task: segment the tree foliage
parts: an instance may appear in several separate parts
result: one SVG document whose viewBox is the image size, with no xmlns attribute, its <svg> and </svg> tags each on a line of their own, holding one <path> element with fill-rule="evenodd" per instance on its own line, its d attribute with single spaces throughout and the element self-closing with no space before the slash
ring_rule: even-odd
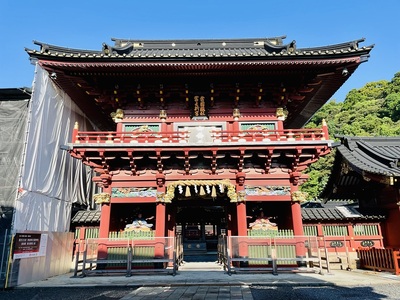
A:
<svg viewBox="0 0 400 300">
<path fill-rule="evenodd" d="M 305 127 L 312 128 L 320 127 L 324 119 L 327 122 L 330 138 L 335 140 L 335 136 L 345 135 L 348 136 L 393 136 L 400 135 L 400 72 L 398 72 L 390 82 L 384 80 L 368 83 L 363 87 L 359 89 L 354 89 L 349 92 L 343 102 L 330 101 L 321 108 L 312 118 Z M 301 186 L 301 190 L 307 192 L 311 198 L 317 198 L 322 191 L 327 182 L 332 168 L 334 157 L 334 150 L 328 155 L 323 157 L 309 167 L 306 172 L 309 176 L 309 180 Z"/>
</svg>

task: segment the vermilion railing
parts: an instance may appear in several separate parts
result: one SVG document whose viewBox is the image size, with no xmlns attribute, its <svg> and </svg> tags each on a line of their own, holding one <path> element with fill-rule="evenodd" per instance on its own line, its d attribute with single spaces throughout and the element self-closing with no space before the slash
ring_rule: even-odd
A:
<svg viewBox="0 0 400 300">
<path fill-rule="evenodd" d="M 327 130 L 323 129 L 298 129 L 276 130 L 252 130 L 234 131 L 214 130 L 210 131 L 210 142 L 216 143 L 249 142 L 287 141 L 302 141 L 325 140 L 328 138 Z M 72 143 L 108 143 L 112 144 L 119 143 L 189 143 L 190 133 L 187 131 L 157 132 L 86 132 L 74 130 Z"/>
<path fill-rule="evenodd" d="M 398 276 L 400 273 L 400 251 L 392 249 L 365 248 L 361 248 L 357 250 L 360 261 L 360 267 L 362 268 L 371 269 L 375 271 L 385 271 L 392 272 Z"/>
<path fill-rule="evenodd" d="M 327 139 L 326 132 L 322 129 L 289 129 L 285 130 L 254 130 L 232 131 L 219 131 L 215 130 L 211 132 L 215 142 L 236 142 L 248 142 L 255 141 L 253 142 L 262 141 L 291 141 L 314 140 L 323 140 Z"/>
<path fill-rule="evenodd" d="M 83 132 L 77 131 L 73 138 L 73 143 L 164 143 L 178 143 L 187 142 L 188 138 L 188 132 L 180 131 L 182 132 Z"/>
</svg>

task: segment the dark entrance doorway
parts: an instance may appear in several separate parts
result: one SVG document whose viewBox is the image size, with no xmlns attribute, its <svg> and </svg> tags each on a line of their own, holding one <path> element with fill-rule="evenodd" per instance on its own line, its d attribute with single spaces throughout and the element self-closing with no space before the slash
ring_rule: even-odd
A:
<svg viewBox="0 0 400 300">
<path fill-rule="evenodd" d="M 191 199 L 189 200 L 179 201 L 177 204 L 177 214 L 176 218 L 177 224 L 176 228 L 177 234 L 181 234 L 183 240 L 184 260 L 193 262 L 204 261 L 217 261 L 217 254 L 218 236 L 225 233 L 227 229 L 226 202 L 219 199 L 212 200 L 204 199 Z"/>
</svg>

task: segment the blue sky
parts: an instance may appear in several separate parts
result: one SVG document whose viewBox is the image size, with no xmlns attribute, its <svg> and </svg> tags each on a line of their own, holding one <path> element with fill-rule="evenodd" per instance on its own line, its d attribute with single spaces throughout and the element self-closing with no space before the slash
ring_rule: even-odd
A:
<svg viewBox="0 0 400 300">
<path fill-rule="evenodd" d="M 297 47 L 323 46 L 365 38 L 366 40 L 361 46 L 375 45 L 368 62 L 362 64 L 332 98 L 342 102 L 351 89 L 360 88 L 368 82 L 382 80 L 391 80 L 396 72 L 400 72 L 400 0 L 377 1 L 373 0 L 293 0 L 221 1 L 215 0 L 143 1 L 127 0 L 113 1 L 95 0 L 43 1 L 0 0 L 0 31 L 2 39 L 0 50 L 0 88 L 31 87 L 34 74 L 34 66 L 30 64 L 25 48 L 38 49 L 33 40 L 60 46 L 83 49 L 100 50 L 103 42 L 112 44 L 111 38 L 149 39 L 256 38 L 286 36 L 286 43 L 296 39 Z"/>
</svg>

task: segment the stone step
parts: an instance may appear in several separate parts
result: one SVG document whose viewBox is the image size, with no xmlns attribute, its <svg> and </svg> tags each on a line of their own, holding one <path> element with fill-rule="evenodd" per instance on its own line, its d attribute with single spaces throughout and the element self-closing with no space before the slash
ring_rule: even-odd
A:
<svg viewBox="0 0 400 300">
<path fill-rule="evenodd" d="M 179 270 L 195 271 L 197 270 L 201 271 L 210 270 L 208 271 L 214 270 L 218 271 L 223 269 L 222 265 L 221 265 L 216 262 L 184 262 L 179 268 Z"/>
</svg>

